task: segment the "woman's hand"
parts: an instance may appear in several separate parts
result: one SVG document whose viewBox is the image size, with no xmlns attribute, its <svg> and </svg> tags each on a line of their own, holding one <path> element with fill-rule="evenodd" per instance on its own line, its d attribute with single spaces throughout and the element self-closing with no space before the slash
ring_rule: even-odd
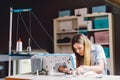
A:
<svg viewBox="0 0 120 80">
<path fill-rule="evenodd" d="M 77 68 L 76 71 L 78 75 L 80 75 L 84 73 L 85 72 L 85 68 L 82 66 L 81 66 Z"/>
<path fill-rule="evenodd" d="M 71 74 L 71 70 L 67 69 L 67 67 L 65 66 L 59 66 L 58 71 L 68 74 Z"/>
</svg>

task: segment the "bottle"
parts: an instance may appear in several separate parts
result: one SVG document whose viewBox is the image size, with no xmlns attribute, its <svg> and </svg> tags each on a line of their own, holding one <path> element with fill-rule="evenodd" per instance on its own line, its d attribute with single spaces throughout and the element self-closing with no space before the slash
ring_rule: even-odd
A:
<svg viewBox="0 0 120 80">
<path fill-rule="evenodd" d="M 19 38 L 16 45 L 16 52 L 22 52 L 22 43 L 21 38 Z"/>
</svg>

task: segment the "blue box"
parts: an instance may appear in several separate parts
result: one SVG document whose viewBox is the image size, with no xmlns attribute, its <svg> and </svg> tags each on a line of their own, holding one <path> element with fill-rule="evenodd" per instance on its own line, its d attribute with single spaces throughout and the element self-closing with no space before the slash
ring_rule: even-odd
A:
<svg viewBox="0 0 120 80">
<path fill-rule="evenodd" d="M 97 18 L 93 20 L 93 28 L 95 29 L 108 28 L 109 24 L 108 26 L 108 18 L 107 17 L 103 17 L 101 18 Z"/>
<path fill-rule="evenodd" d="M 106 58 L 110 58 L 110 55 L 109 48 L 107 47 L 102 48 L 104 49 Z"/>
<path fill-rule="evenodd" d="M 63 11 L 59 11 L 58 14 L 59 17 L 70 16 L 71 12 L 70 10 L 65 10 Z"/>
<path fill-rule="evenodd" d="M 97 13 L 102 12 L 107 12 L 107 10 L 106 6 L 95 6 L 97 7 L 92 7 L 92 13 L 94 13 L 99 12 Z"/>
</svg>

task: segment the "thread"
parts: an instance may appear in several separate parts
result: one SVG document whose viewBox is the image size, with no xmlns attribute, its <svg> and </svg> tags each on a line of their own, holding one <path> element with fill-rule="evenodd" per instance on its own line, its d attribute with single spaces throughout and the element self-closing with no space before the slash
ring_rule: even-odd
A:
<svg viewBox="0 0 120 80">
<path fill-rule="evenodd" d="M 27 48 L 27 52 L 31 52 L 31 47 L 29 45 Z"/>
<path fill-rule="evenodd" d="M 29 37 L 28 42 L 27 52 L 31 52 L 30 40 L 30 39 Z"/>
<path fill-rule="evenodd" d="M 20 37 L 18 41 L 17 40 L 16 48 L 16 52 L 22 52 L 22 42 Z"/>
</svg>

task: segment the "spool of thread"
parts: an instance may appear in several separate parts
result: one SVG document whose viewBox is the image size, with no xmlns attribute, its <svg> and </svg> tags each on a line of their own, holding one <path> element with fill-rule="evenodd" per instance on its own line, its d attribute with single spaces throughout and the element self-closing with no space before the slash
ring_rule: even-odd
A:
<svg viewBox="0 0 120 80">
<path fill-rule="evenodd" d="M 30 40 L 30 39 L 29 37 L 28 42 L 27 52 L 31 52 Z"/>
<path fill-rule="evenodd" d="M 22 52 L 22 42 L 20 37 L 18 41 L 17 40 L 16 48 L 16 52 Z"/>
<path fill-rule="evenodd" d="M 29 45 L 27 48 L 27 52 L 31 52 L 31 47 Z"/>
</svg>

